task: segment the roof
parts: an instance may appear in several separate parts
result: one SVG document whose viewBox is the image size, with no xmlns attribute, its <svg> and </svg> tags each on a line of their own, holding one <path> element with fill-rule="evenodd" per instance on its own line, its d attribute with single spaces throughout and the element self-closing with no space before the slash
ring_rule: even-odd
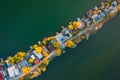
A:
<svg viewBox="0 0 120 80">
<path fill-rule="evenodd" d="M 44 58 L 43 57 L 43 56 L 40 52 L 40 54 L 35 53 L 37 52 L 35 51 L 32 52 L 40 59 Z"/>
<path fill-rule="evenodd" d="M 68 39 L 72 37 L 72 35 L 68 28 L 65 28 L 62 32 L 65 38 Z"/>
<path fill-rule="evenodd" d="M 59 33 L 59 34 L 55 36 L 56 40 L 61 44 L 66 40 L 62 33 Z"/>
<path fill-rule="evenodd" d="M 20 69 L 25 66 L 28 66 L 28 62 L 25 60 L 21 61 L 18 63 L 18 66 Z"/>
<path fill-rule="evenodd" d="M 35 59 L 36 59 L 34 55 L 29 56 L 34 60 Z"/>
<path fill-rule="evenodd" d="M 2 70 L 2 66 L 0 64 L 0 70 Z"/>
<path fill-rule="evenodd" d="M 3 80 L 2 74 L 0 72 L 0 80 Z"/>
<path fill-rule="evenodd" d="M 19 74 L 19 72 L 18 68 L 15 67 L 15 66 L 11 66 L 13 67 L 10 67 L 6 70 L 8 70 L 9 77 L 14 77 L 14 76 Z"/>
<path fill-rule="evenodd" d="M 77 18 L 77 20 L 79 23 L 79 28 L 84 28 L 85 26 L 81 19 L 79 18 Z"/>
<path fill-rule="evenodd" d="M 114 1 L 112 4 L 115 6 L 117 6 L 117 1 Z"/>
<path fill-rule="evenodd" d="M 34 63 L 36 66 L 39 62 L 39 60 L 35 60 Z"/>
</svg>

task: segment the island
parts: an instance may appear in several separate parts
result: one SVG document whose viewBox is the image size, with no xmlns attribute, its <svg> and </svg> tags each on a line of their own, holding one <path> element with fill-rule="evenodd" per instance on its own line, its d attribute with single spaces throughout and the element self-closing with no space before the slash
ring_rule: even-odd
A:
<svg viewBox="0 0 120 80">
<path fill-rule="evenodd" d="M 51 61 L 56 57 L 61 55 L 61 54 L 65 53 L 65 48 L 73 48 L 77 47 L 77 44 L 81 42 L 83 40 L 88 40 L 90 35 L 91 34 L 95 34 L 98 30 L 102 28 L 103 24 L 114 17 L 114 16 L 119 14 L 120 12 L 120 0 L 106 0 L 102 2 L 101 2 L 99 6 L 96 6 L 88 11 L 82 18 L 77 18 L 77 20 L 68 23 L 67 27 L 62 26 L 61 28 L 62 28 L 61 32 L 56 32 L 56 35 L 54 36 L 45 37 L 42 41 L 40 41 L 32 46 L 29 47 L 31 48 L 27 51 L 23 51 L 17 52 L 14 56 L 10 56 L 6 58 L 1 58 L 0 61 L 0 80 L 27 80 L 32 79 L 36 77 L 41 75 L 41 73 L 46 71 L 46 69 L 50 62 Z"/>
</svg>

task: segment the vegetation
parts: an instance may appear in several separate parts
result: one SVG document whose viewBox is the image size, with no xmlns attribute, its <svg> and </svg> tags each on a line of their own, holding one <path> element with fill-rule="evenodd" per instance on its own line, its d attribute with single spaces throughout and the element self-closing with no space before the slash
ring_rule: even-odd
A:
<svg viewBox="0 0 120 80">
<path fill-rule="evenodd" d="M 118 13 L 120 13 L 120 5 L 118 8 Z"/>
<path fill-rule="evenodd" d="M 19 79 L 21 80 L 25 80 L 23 76 L 22 78 Z"/>
<path fill-rule="evenodd" d="M 10 57 L 8 58 L 9 62 L 13 65 L 19 62 L 20 61 L 24 60 L 24 58 L 26 54 L 26 52 L 18 52 L 17 54 L 12 57 Z"/>
<path fill-rule="evenodd" d="M 30 70 L 30 68 L 28 67 L 23 67 L 22 69 L 22 73 L 25 74 L 27 74 Z"/>
<path fill-rule="evenodd" d="M 74 28 L 72 24 L 69 24 L 68 27 L 70 30 L 73 30 Z"/>
<path fill-rule="evenodd" d="M 59 56 L 61 55 L 61 49 L 56 49 L 56 53 L 58 57 Z"/>
<path fill-rule="evenodd" d="M 56 41 L 55 43 L 54 41 L 54 46 L 55 48 L 59 48 L 60 46 L 60 44 Z"/>
<path fill-rule="evenodd" d="M 115 0 L 109 0 L 108 3 L 111 4 L 113 4 L 111 3 Z"/>
<path fill-rule="evenodd" d="M 33 46 L 33 47 L 37 54 L 40 54 L 42 51 L 42 47 L 36 44 Z"/>
<path fill-rule="evenodd" d="M 48 42 L 56 37 L 52 36 L 51 37 L 45 38 L 43 39 L 42 44 L 46 45 L 48 43 L 50 43 Z"/>
<path fill-rule="evenodd" d="M 45 72 L 46 71 L 46 67 L 42 67 L 44 68 L 41 68 L 41 71 Z"/>
<path fill-rule="evenodd" d="M 110 6 L 110 4 L 111 3 L 107 2 L 106 1 L 105 6 Z"/>
<path fill-rule="evenodd" d="M 49 41 L 55 38 L 54 36 L 50 36 L 52 37 L 48 37 L 47 40 Z"/>
<path fill-rule="evenodd" d="M 34 71 L 28 75 L 26 76 L 30 79 L 28 80 L 32 79 L 31 80 L 35 77 L 36 77 L 41 73 L 36 70 Z"/>
<path fill-rule="evenodd" d="M 34 61 L 31 57 L 28 61 L 29 63 L 33 63 Z"/>
<path fill-rule="evenodd" d="M 76 21 L 69 23 L 68 28 L 72 30 L 77 29 L 79 29 L 82 25 L 79 21 Z"/>
<path fill-rule="evenodd" d="M 66 48 L 67 47 L 71 48 L 75 46 L 75 43 L 73 41 L 69 40 L 68 40 L 66 44 Z"/>
<path fill-rule="evenodd" d="M 45 39 L 41 42 L 45 45 L 46 45 L 48 41 L 47 38 L 43 38 Z"/>
<path fill-rule="evenodd" d="M 42 53 L 44 57 L 48 57 L 49 53 L 48 52 L 44 52 Z"/>
<path fill-rule="evenodd" d="M 49 64 L 49 60 L 45 59 L 43 59 L 43 64 L 48 65 Z"/>
</svg>

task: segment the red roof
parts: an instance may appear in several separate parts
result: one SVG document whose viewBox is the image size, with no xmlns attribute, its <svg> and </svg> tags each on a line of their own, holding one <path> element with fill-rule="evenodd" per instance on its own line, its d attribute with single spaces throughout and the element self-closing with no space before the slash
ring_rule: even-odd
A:
<svg viewBox="0 0 120 80">
<path fill-rule="evenodd" d="M 94 13 L 93 12 L 93 10 L 91 9 L 87 12 L 90 14 Z"/>
<path fill-rule="evenodd" d="M 0 70 L 2 70 L 2 66 L 0 64 Z"/>
<path fill-rule="evenodd" d="M 39 60 L 35 60 L 34 63 L 36 66 L 39 62 Z"/>
<path fill-rule="evenodd" d="M 0 80 L 3 80 L 2 74 L 0 72 Z"/>
</svg>

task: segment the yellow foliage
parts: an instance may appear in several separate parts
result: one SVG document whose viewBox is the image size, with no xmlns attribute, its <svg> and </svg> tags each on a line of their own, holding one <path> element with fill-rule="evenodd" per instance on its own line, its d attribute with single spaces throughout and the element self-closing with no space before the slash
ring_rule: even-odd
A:
<svg viewBox="0 0 120 80">
<path fill-rule="evenodd" d="M 42 53 L 44 57 L 48 57 L 49 53 L 48 55 L 48 52 L 44 52 Z"/>
<path fill-rule="evenodd" d="M 101 10 L 97 10 L 97 13 L 101 12 Z"/>
<path fill-rule="evenodd" d="M 56 53 L 59 57 L 61 54 L 61 50 L 60 49 L 56 49 Z"/>
<path fill-rule="evenodd" d="M 28 67 L 22 67 L 22 72 L 23 74 L 27 74 L 30 70 L 30 68 Z"/>
<path fill-rule="evenodd" d="M 46 44 L 46 40 L 43 40 L 42 42 L 45 46 Z"/>
<path fill-rule="evenodd" d="M 68 27 L 69 29 L 73 30 L 74 28 L 72 24 L 69 24 Z"/>
<path fill-rule="evenodd" d="M 20 80 L 24 80 L 24 78 L 20 78 Z"/>
<path fill-rule="evenodd" d="M 33 63 L 34 61 L 31 57 L 28 61 L 29 63 Z"/>
<path fill-rule="evenodd" d="M 12 58 L 10 55 L 8 58 L 9 62 Z"/>
<path fill-rule="evenodd" d="M 48 37 L 47 40 L 49 41 L 55 38 L 53 35 L 52 37 Z"/>
<path fill-rule="evenodd" d="M 38 54 L 42 52 L 42 47 L 36 44 L 32 47 L 35 49 L 36 53 L 38 53 Z"/>
<path fill-rule="evenodd" d="M 19 52 L 16 54 L 20 57 L 24 57 L 26 54 L 26 52 Z"/>
<path fill-rule="evenodd" d="M 42 52 L 42 48 L 43 47 L 39 46 L 35 48 L 36 53 L 38 53 L 38 54 Z"/>
<path fill-rule="evenodd" d="M 41 74 L 37 71 L 34 71 L 33 74 L 37 76 L 37 75 Z"/>
<path fill-rule="evenodd" d="M 118 12 L 120 12 L 120 5 L 118 8 Z"/>
<path fill-rule="evenodd" d="M 54 41 L 54 46 L 55 48 L 59 48 L 60 46 L 60 44 L 56 41 L 55 43 Z"/>
<path fill-rule="evenodd" d="M 74 42 L 70 40 L 68 40 L 66 46 L 71 48 L 71 47 L 75 46 Z"/>
<path fill-rule="evenodd" d="M 20 62 L 21 61 L 25 59 L 23 57 L 19 57 Z"/>
<path fill-rule="evenodd" d="M 9 57 L 8 59 L 11 64 L 14 65 L 15 64 L 15 60 L 14 57 Z"/>
<path fill-rule="evenodd" d="M 33 47 L 34 49 L 38 47 L 37 43 L 36 45 L 35 43 Z"/>
<path fill-rule="evenodd" d="M 78 21 L 74 21 L 73 24 L 74 27 L 79 28 L 83 25 Z"/>
<path fill-rule="evenodd" d="M 109 6 L 111 4 L 108 2 L 106 2 L 106 6 Z"/>
<path fill-rule="evenodd" d="M 93 11 L 93 14 L 97 14 L 97 11 Z"/>
<path fill-rule="evenodd" d="M 43 59 L 43 64 L 49 65 L 47 64 L 49 64 L 49 60 L 45 59 Z"/>
<path fill-rule="evenodd" d="M 42 67 L 44 68 L 41 68 L 41 71 L 45 72 L 46 71 L 46 67 Z"/>
<path fill-rule="evenodd" d="M 77 22 L 75 20 L 73 23 L 74 28 L 75 27 L 76 27 Z"/>
<path fill-rule="evenodd" d="M 38 71 L 34 71 L 31 75 L 27 76 L 31 79 L 33 79 L 33 78 L 38 76 L 40 73 Z"/>
</svg>

